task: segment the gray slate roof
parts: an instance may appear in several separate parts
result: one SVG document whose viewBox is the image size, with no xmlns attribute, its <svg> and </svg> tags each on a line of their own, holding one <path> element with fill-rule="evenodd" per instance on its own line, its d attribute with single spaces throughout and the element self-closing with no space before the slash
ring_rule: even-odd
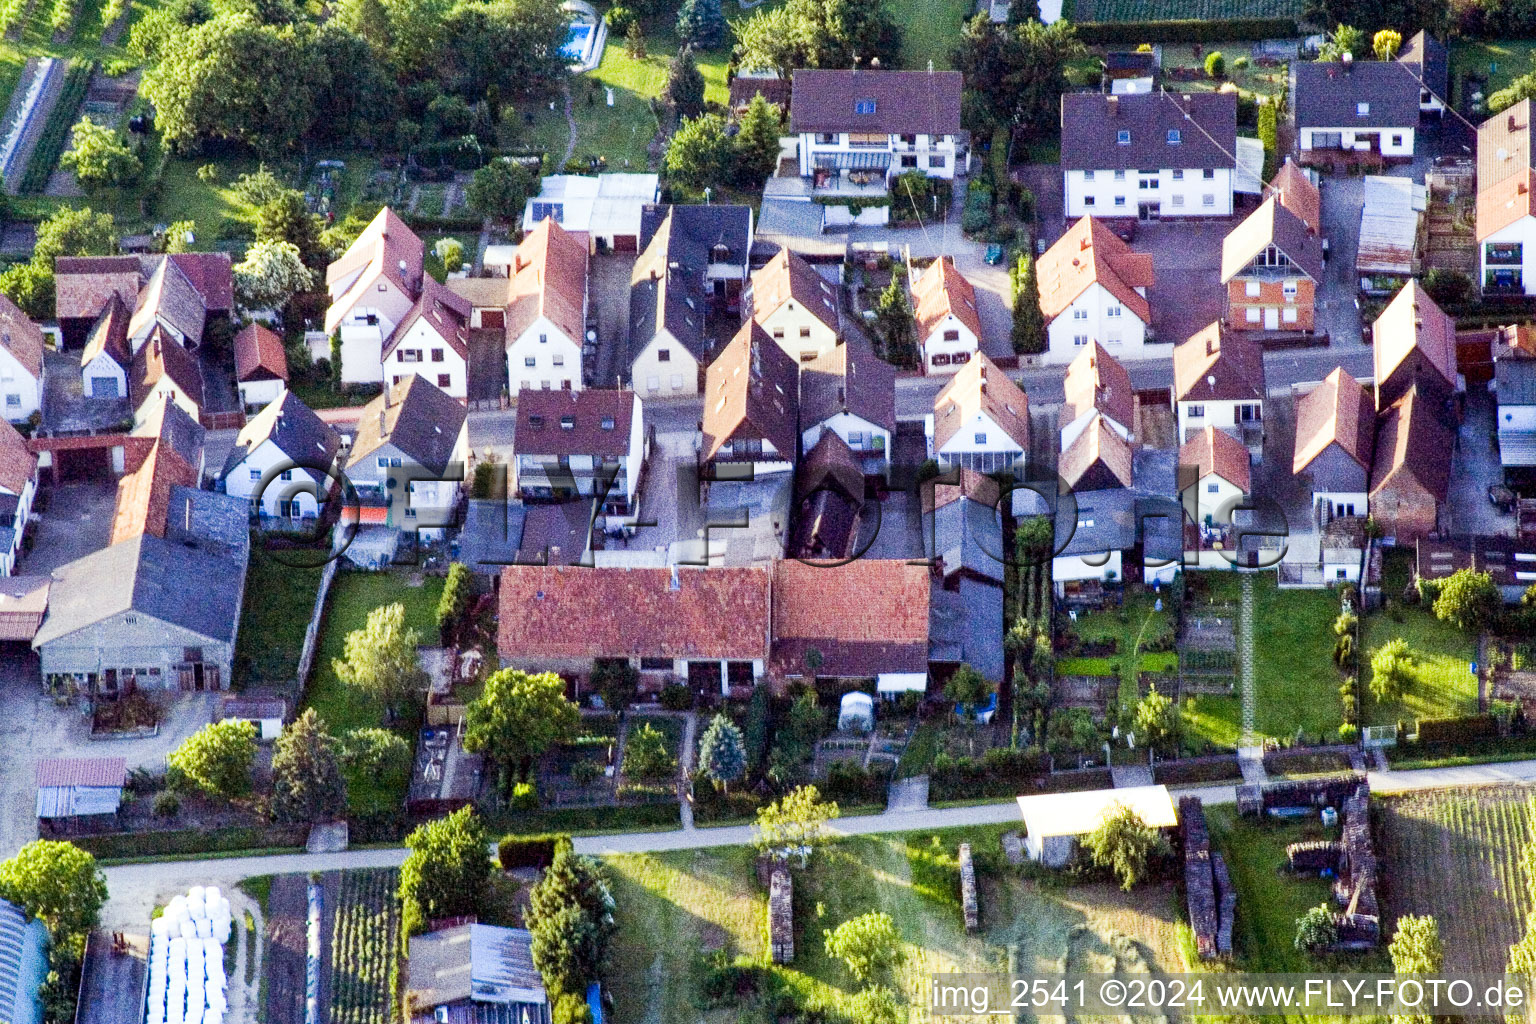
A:
<svg viewBox="0 0 1536 1024">
<path fill-rule="evenodd" d="M 716 204 L 694 205 L 646 204 L 642 209 L 640 244 L 642 249 L 647 246 L 666 219 L 671 216 L 673 232 L 702 246 L 707 256 L 717 244 L 725 246 L 724 258 L 714 261 L 745 266 L 748 260 L 751 237 L 752 212 L 749 206 Z"/>
<path fill-rule="evenodd" d="M 1096 92 L 1066 93 L 1061 96 L 1062 143 L 1060 165 L 1063 170 L 1101 170 L 1225 168 L 1236 167 L 1236 95 L 1229 93 L 1201 93 L 1181 94 L 1159 90 L 1148 94 L 1109 96 Z M 1129 142 L 1119 142 L 1121 131 L 1129 132 Z"/>
<path fill-rule="evenodd" d="M 1498 405 L 1536 405 L 1536 360 L 1504 358 L 1494 364 Z"/>
<path fill-rule="evenodd" d="M 419 375 L 413 374 L 370 402 L 363 410 L 348 467 L 359 465 L 385 444 L 392 446 L 421 467 L 439 475 L 446 471 L 465 421 L 466 411 L 462 404 Z"/>
<path fill-rule="evenodd" d="M 931 585 L 930 600 L 929 662 L 967 663 L 992 682 L 1000 682 L 1003 675 L 1003 592 L 1000 586 L 961 576 L 958 591 L 946 590 L 936 581 Z"/>
<path fill-rule="evenodd" d="M 1347 64 L 1340 62 L 1294 62 L 1291 66 L 1293 88 L 1291 101 L 1297 128 L 1415 128 L 1419 121 L 1419 88 L 1416 76 L 1411 69 L 1395 61 L 1384 62 L 1355 60 Z M 1364 115 L 1357 111 L 1360 103 L 1368 104 Z"/>
<path fill-rule="evenodd" d="M 250 420 L 240 432 L 220 475 L 225 477 L 253 451 L 269 440 L 290 459 L 302 467 L 309 467 L 309 475 L 319 481 L 322 477 L 319 468 L 331 468 L 341 441 L 338 433 L 321 419 L 290 391 L 286 391 Z"/>
</svg>

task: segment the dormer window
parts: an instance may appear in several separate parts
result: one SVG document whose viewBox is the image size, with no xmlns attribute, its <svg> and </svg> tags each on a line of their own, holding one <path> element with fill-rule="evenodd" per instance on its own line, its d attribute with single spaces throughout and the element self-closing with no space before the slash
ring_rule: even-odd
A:
<svg viewBox="0 0 1536 1024">
<path fill-rule="evenodd" d="M 1357 102 L 1356 107 L 1357 116 L 1368 116 L 1370 112 L 1370 104 L 1367 102 Z"/>
<path fill-rule="evenodd" d="M 529 423 L 532 428 L 541 428 L 544 424 L 544 417 L 540 414 L 531 414 L 529 418 Z"/>
<path fill-rule="evenodd" d="M 1166 140 L 1169 145 L 1177 145 L 1181 143 L 1181 131 L 1178 129 L 1168 129 L 1166 136 Z"/>
<path fill-rule="evenodd" d="M 574 430 L 575 424 L 574 416 L 567 415 L 561 417 L 561 426 L 563 430 Z"/>
<path fill-rule="evenodd" d="M 860 115 L 872 115 L 876 113 L 877 104 L 875 99 L 860 99 L 855 101 L 855 114 Z"/>
<path fill-rule="evenodd" d="M 606 431 L 611 431 L 615 429 L 615 419 L 612 417 L 603 417 L 600 424 L 602 429 Z"/>
<path fill-rule="evenodd" d="M 1129 145 L 1131 141 L 1131 131 L 1123 129 L 1117 132 L 1117 143 L 1121 145 Z"/>
</svg>

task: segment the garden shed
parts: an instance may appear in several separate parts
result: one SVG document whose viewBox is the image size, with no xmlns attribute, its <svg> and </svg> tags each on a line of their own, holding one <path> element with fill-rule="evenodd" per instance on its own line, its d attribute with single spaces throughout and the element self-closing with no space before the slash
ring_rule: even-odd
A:
<svg viewBox="0 0 1536 1024">
<path fill-rule="evenodd" d="M 37 785 L 36 814 L 39 819 L 52 820 L 97 815 L 114 814 L 118 811 L 126 778 L 126 762 L 123 757 L 111 758 L 67 758 L 42 760 L 37 764 L 36 781 Z"/>
<path fill-rule="evenodd" d="M 1080 836 L 1090 833 L 1119 806 L 1128 807 L 1147 825 L 1160 829 L 1174 828 L 1178 823 L 1177 812 L 1166 786 L 1156 785 L 1019 797 L 1018 802 L 1026 830 L 1024 841 L 1026 852 L 1031 859 L 1051 867 L 1062 867 L 1070 861 Z"/>
<path fill-rule="evenodd" d="M 226 698 L 221 705 L 219 720 L 249 721 L 255 728 L 257 739 L 262 742 L 273 741 L 281 735 L 287 710 L 286 702 L 279 698 Z"/>
</svg>

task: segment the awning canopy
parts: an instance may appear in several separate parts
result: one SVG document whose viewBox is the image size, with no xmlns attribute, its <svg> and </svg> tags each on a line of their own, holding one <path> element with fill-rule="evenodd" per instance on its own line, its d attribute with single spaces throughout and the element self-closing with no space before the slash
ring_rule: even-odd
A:
<svg viewBox="0 0 1536 1024">
<path fill-rule="evenodd" d="M 882 694 L 896 694 L 906 692 L 922 692 L 926 690 L 928 678 L 926 673 L 882 673 L 877 675 L 877 691 Z"/>
<path fill-rule="evenodd" d="M 882 170 L 888 168 L 891 162 L 892 154 L 888 151 L 871 150 L 873 151 L 856 151 L 814 154 L 816 167 L 842 170 Z"/>
</svg>

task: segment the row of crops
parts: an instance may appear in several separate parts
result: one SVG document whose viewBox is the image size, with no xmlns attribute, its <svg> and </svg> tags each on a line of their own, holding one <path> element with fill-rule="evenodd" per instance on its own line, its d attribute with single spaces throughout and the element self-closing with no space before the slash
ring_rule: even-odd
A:
<svg viewBox="0 0 1536 1024">
<path fill-rule="evenodd" d="M 333 1024 L 387 1024 L 394 1016 L 392 1012 L 398 972 L 400 941 L 400 916 L 397 895 L 399 872 L 389 869 L 346 871 L 338 886 L 330 955 L 330 1012 L 327 1019 Z"/>
<path fill-rule="evenodd" d="M 0 0 L 0 35 L 7 34 L 16 35 L 32 24 L 42 24 L 59 39 L 68 39 L 73 35 L 90 0 Z M 128 0 L 103 0 L 99 22 L 103 30 L 117 22 L 128 11 Z"/>
<path fill-rule="evenodd" d="M 1508 961 L 1508 947 L 1522 937 L 1529 899 L 1521 858 L 1533 835 L 1528 791 L 1512 786 L 1465 791 L 1440 791 L 1384 800 L 1380 841 L 1384 856 L 1383 876 L 1389 888 L 1389 907 L 1394 916 L 1406 913 L 1432 914 L 1438 921 L 1448 971 L 1502 973 Z"/>
</svg>

